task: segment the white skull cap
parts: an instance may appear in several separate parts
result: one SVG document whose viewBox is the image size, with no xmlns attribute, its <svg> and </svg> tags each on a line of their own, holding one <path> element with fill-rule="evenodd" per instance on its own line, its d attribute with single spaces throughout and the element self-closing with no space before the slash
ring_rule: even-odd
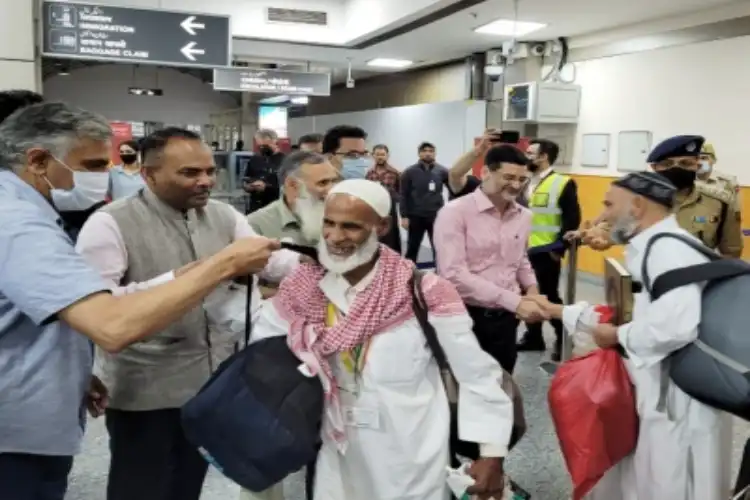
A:
<svg viewBox="0 0 750 500">
<path fill-rule="evenodd" d="M 367 204 L 381 217 L 386 217 L 390 215 L 392 201 L 390 193 L 380 183 L 363 179 L 348 179 L 340 182 L 333 187 L 327 196 L 330 197 L 337 194 L 346 194 L 361 200 Z"/>
</svg>

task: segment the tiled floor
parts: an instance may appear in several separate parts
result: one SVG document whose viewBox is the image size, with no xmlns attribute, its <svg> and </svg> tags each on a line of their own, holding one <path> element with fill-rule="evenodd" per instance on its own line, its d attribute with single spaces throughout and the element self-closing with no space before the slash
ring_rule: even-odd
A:
<svg viewBox="0 0 750 500">
<path fill-rule="evenodd" d="M 565 500 L 570 492 L 569 483 L 547 408 L 546 397 L 549 377 L 539 369 L 539 363 L 542 359 L 542 354 L 522 354 L 517 365 L 516 379 L 523 393 L 525 410 L 529 426 L 528 433 L 508 460 L 508 471 L 517 482 L 531 493 L 534 500 Z M 91 422 L 86 438 L 84 451 L 75 463 L 67 500 L 104 500 L 107 470 L 109 459 L 106 433 L 101 421 Z M 233 500 L 238 498 L 237 488 L 212 470 L 206 483 L 202 500 Z M 578 286 L 578 300 L 602 301 L 602 291 L 600 287 L 581 281 Z M 286 500 L 304 500 L 303 486 L 301 474 L 288 479 L 286 486 Z M 746 438 L 750 435 L 748 423 L 737 421 L 734 426 L 735 438 L 735 464 Z"/>
</svg>

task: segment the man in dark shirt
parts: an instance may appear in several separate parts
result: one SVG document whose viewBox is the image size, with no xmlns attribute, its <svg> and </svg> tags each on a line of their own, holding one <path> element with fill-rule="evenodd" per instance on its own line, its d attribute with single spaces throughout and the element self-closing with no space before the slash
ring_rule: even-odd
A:
<svg viewBox="0 0 750 500">
<path fill-rule="evenodd" d="M 559 157 L 559 146 L 552 141 L 544 139 L 534 139 L 529 145 L 526 153 L 530 161 L 529 168 L 533 176 L 525 194 L 533 214 L 532 231 L 528 244 L 529 260 L 535 272 L 538 283 L 539 293 L 546 296 L 553 303 L 562 304 L 558 289 L 561 271 L 561 261 L 569 245 L 564 235 L 570 231 L 575 231 L 581 223 L 581 214 L 575 181 L 570 177 L 554 171 L 552 167 Z M 542 335 L 542 323 L 527 324 L 527 332 L 518 346 L 518 351 L 545 351 L 545 345 Z M 552 356 L 552 361 L 560 361 L 563 326 L 561 320 L 550 320 L 557 336 Z"/>
<path fill-rule="evenodd" d="M 425 234 L 428 234 L 434 253 L 433 234 L 434 222 L 438 212 L 444 204 L 443 187 L 447 186 L 449 173 L 447 168 L 435 162 L 435 145 L 425 142 L 418 147 L 419 162 L 405 169 L 401 177 L 401 202 L 400 206 L 402 227 L 408 231 L 406 257 L 416 263 L 421 244 Z"/>
<path fill-rule="evenodd" d="M 301 137 L 298 142 L 298 149 L 302 151 L 310 151 L 320 153 L 322 153 L 322 144 L 323 138 L 321 134 L 311 133 L 312 134 L 307 134 Z"/>
<path fill-rule="evenodd" d="M 285 155 L 279 150 L 277 143 L 278 135 L 271 129 L 261 129 L 254 135 L 259 154 L 251 156 L 248 160 L 244 176 L 244 189 L 249 195 L 248 214 L 258 210 L 278 199 L 280 194 L 278 171 Z"/>
</svg>

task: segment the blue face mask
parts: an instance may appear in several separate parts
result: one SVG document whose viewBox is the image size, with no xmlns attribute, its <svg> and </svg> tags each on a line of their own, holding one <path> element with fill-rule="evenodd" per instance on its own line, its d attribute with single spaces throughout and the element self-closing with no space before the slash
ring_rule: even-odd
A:
<svg viewBox="0 0 750 500">
<path fill-rule="evenodd" d="M 366 177 L 367 171 L 370 165 L 370 160 L 366 158 L 344 158 L 342 164 L 342 169 L 341 174 L 343 179 L 365 179 Z"/>
</svg>

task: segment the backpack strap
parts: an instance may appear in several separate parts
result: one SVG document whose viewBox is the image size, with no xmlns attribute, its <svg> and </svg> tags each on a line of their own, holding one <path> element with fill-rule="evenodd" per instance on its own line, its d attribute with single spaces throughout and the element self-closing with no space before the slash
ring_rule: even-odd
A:
<svg viewBox="0 0 750 500">
<path fill-rule="evenodd" d="M 647 244 L 642 267 L 643 285 L 650 295 L 653 302 L 668 292 L 675 289 L 686 285 L 730 278 L 750 273 L 750 265 L 738 259 L 724 259 L 704 245 L 684 235 L 673 233 L 659 233 L 651 238 Z M 652 246 L 655 242 L 665 237 L 679 240 L 709 259 L 709 262 L 689 266 L 668 271 L 659 276 L 652 282 L 647 274 L 647 261 Z"/>
<path fill-rule="evenodd" d="M 440 369 L 445 370 L 449 369 L 449 365 L 444 351 L 440 343 L 435 329 L 428 320 L 428 310 L 426 301 L 423 290 L 422 284 L 424 273 L 415 268 L 413 273 L 412 284 L 412 300 L 413 311 L 423 333 L 428 346 L 432 352 Z"/>
<path fill-rule="evenodd" d="M 249 341 L 251 336 L 252 326 L 252 315 L 251 311 L 252 299 L 252 293 L 255 284 L 253 275 L 247 275 L 247 287 L 245 309 L 245 329 L 244 333 L 245 347 L 249 346 Z"/>
</svg>

